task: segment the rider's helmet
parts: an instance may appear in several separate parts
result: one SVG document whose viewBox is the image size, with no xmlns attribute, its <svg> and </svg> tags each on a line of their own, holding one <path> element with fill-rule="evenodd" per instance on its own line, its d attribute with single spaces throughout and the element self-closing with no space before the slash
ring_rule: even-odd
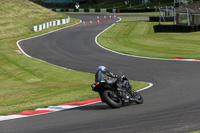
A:
<svg viewBox="0 0 200 133">
<path fill-rule="evenodd" d="M 106 71 L 106 67 L 104 66 L 100 66 L 96 69 L 102 71 L 104 71 L 102 72 Z"/>
</svg>

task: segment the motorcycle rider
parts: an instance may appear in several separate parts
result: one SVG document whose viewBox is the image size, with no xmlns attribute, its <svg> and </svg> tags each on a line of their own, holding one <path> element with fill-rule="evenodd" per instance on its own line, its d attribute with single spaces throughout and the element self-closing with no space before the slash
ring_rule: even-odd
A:
<svg viewBox="0 0 200 133">
<path fill-rule="evenodd" d="M 96 73 L 95 74 L 95 83 L 101 82 L 105 82 L 105 83 L 104 87 L 107 88 L 111 89 L 113 86 L 114 85 L 115 85 L 117 81 L 118 75 L 111 72 L 107 70 L 105 66 L 99 66 L 97 69 Z M 98 91 L 99 94 L 102 100 L 103 103 L 105 101 L 102 99 L 102 95 L 103 91 Z M 95 91 L 94 88 L 93 91 Z M 110 77 L 112 78 L 109 78 Z"/>
<path fill-rule="evenodd" d="M 102 82 L 102 81 L 106 83 L 107 86 L 104 87 L 109 87 L 109 85 L 112 85 L 116 83 L 118 75 L 113 73 L 108 70 L 107 70 L 105 66 L 99 66 L 97 69 L 95 76 L 95 82 L 97 83 L 98 82 Z M 111 79 L 108 78 L 111 77 Z"/>
</svg>

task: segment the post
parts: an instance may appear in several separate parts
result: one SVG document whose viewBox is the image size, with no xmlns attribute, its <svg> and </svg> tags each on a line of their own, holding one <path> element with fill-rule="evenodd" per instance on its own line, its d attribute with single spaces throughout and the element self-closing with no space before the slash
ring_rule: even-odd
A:
<svg viewBox="0 0 200 133">
<path fill-rule="evenodd" d="M 159 26 L 161 22 L 161 11 L 160 7 L 158 8 L 160 12 L 159 21 Z"/>
<path fill-rule="evenodd" d="M 168 17 L 168 7 L 166 5 L 166 17 Z"/>
<path fill-rule="evenodd" d="M 189 14 L 188 8 L 186 8 L 187 12 L 187 19 L 188 25 L 190 25 Z"/>
<path fill-rule="evenodd" d="M 176 17 L 175 8 L 174 9 L 174 24 L 175 26 L 175 21 Z"/>
<path fill-rule="evenodd" d="M 174 8 L 175 6 L 175 0 L 174 1 Z"/>
</svg>

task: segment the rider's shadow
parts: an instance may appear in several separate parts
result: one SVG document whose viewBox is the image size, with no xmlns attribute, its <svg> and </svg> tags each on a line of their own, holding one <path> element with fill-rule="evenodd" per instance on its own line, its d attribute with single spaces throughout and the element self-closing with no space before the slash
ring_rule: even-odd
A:
<svg viewBox="0 0 200 133">
<path fill-rule="evenodd" d="M 108 110 L 112 109 L 112 108 L 105 104 L 106 105 L 101 105 L 97 104 L 99 105 L 92 104 L 94 105 L 83 106 L 76 109 L 83 110 Z"/>
<path fill-rule="evenodd" d="M 84 106 L 78 108 L 76 109 L 83 110 L 107 110 L 120 109 L 118 108 L 112 108 L 105 103 L 103 104 L 99 105 L 101 104 L 95 104 Z M 129 106 L 134 105 L 134 106 L 138 104 L 132 103 L 130 104 L 122 104 L 124 105 L 120 108 L 125 108 Z"/>
</svg>

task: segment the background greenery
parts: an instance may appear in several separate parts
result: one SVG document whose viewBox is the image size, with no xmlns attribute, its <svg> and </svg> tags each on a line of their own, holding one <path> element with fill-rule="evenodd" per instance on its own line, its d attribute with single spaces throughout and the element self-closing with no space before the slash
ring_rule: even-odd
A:
<svg viewBox="0 0 200 133">
<path fill-rule="evenodd" d="M 86 8 L 84 9 L 95 8 L 115 8 L 120 9 L 137 8 L 144 8 L 148 7 L 153 8 L 155 6 L 173 6 L 174 4 L 174 0 L 154 0 L 154 2 L 150 2 L 142 5 L 137 5 L 131 4 L 125 5 L 125 0 L 88 0 L 87 2 L 80 4 L 80 8 Z M 41 4 L 41 0 L 38 0 L 34 2 L 38 3 L 36 4 Z M 134 0 L 128 0 L 133 3 L 134 3 Z M 200 0 L 192 0 L 195 2 L 200 1 Z"/>
</svg>

